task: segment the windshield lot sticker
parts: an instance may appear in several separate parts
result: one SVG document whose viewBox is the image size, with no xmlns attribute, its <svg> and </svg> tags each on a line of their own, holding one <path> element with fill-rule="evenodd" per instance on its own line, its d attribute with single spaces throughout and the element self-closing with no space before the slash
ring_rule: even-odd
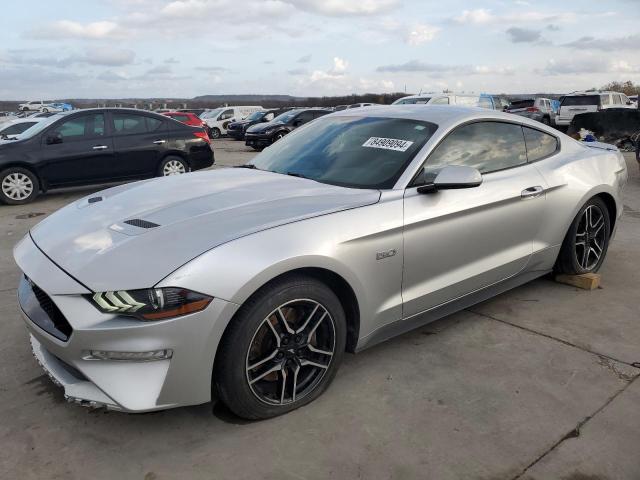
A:
<svg viewBox="0 0 640 480">
<path fill-rule="evenodd" d="M 363 147 L 376 148 L 397 151 L 401 152 L 405 152 L 414 142 L 406 140 L 395 139 L 376 137 L 371 137 L 362 145 Z"/>
</svg>

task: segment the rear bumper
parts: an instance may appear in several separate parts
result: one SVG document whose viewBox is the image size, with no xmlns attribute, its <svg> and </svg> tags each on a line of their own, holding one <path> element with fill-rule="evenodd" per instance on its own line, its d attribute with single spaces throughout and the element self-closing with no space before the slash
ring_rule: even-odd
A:
<svg viewBox="0 0 640 480">
<path fill-rule="evenodd" d="M 215 298 L 204 311 L 177 318 L 155 322 L 142 322 L 123 316 L 101 313 L 83 296 L 90 292 L 61 270 L 43 254 L 28 236 L 16 246 L 15 256 L 17 263 L 34 284 L 38 285 L 62 313 L 73 329 L 66 340 L 57 338 L 31 319 L 27 313 L 31 311 L 22 296 L 20 306 L 23 319 L 30 334 L 33 353 L 38 362 L 53 381 L 64 389 L 65 396 L 68 400 L 81 405 L 131 412 L 143 412 L 210 402 L 213 363 L 218 344 L 224 330 L 237 308 L 235 304 Z M 167 349 L 173 352 L 172 357 L 151 361 L 101 360 L 92 359 L 88 353 L 92 350 L 119 352 L 144 352 Z"/>
</svg>

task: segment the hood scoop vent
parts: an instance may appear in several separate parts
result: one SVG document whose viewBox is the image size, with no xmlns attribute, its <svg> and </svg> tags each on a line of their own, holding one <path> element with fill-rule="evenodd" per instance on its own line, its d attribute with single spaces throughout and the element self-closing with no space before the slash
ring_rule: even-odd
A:
<svg viewBox="0 0 640 480">
<path fill-rule="evenodd" d="M 141 219 L 133 219 L 125 220 L 123 223 L 133 226 L 141 228 L 148 229 L 159 227 L 160 225 L 156 223 Z"/>
<path fill-rule="evenodd" d="M 97 197 L 92 197 L 87 200 L 87 204 L 88 202 L 90 204 L 99 202 L 103 200 L 103 197 L 99 196 Z"/>
</svg>

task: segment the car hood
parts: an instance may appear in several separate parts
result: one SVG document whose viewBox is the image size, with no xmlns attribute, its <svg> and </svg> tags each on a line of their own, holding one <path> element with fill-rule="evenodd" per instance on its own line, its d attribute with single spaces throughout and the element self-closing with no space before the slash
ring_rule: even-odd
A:
<svg viewBox="0 0 640 480">
<path fill-rule="evenodd" d="M 93 291 L 145 288 L 153 286 L 176 269 L 210 249 L 238 238 L 267 229 L 316 216 L 376 203 L 381 195 L 378 190 L 352 189 L 328 185 L 309 180 L 263 171 L 236 168 L 194 173 L 144 181 L 112 188 L 76 201 L 48 217 L 30 231 L 32 239 L 43 252 L 60 267 Z"/>
<path fill-rule="evenodd" d="M 280 121 L 274 122 L 276 121 L 272 121 L 268 122 L 264 122 L 253 125 L 249 127 L 247 131 L 250 132 L 257 132 L 269 129 L 276 126 L 285 125 L 285 123 Z"/>
</svg>

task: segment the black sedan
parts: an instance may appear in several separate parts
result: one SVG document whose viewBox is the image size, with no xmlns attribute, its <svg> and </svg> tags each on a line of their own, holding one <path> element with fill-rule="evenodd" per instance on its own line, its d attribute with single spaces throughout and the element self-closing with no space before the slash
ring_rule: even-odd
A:
<svg viewBox="0 0 640 480">
<path fill-rule="evenodd" d="M 281 108 L 277 109 L 261 110 L 253 113 L 243 120 L 229 123 L 227 127 L 227 135 L 237 140 L 243 140 L 247 129 L 255 124 L 270 122 L 280 115 L 291 110 L 291 108 Z"/>
<path fill-rule="evenodd" d="M 124 181 L 179 174 L 212 166 L 214 157 L 208 136 L 202 129 L 185 125 L 170 118 L 152 112 L 129 109 L 103 108 L 60 113 L 50 117 L 9 140 L 0 141 L 0 202 L 13 205 L 31 202 L 40 193 L 53 188 Z"/>
<path fill-rule="evenodd" d="M 248 128 L 245 134 L 245 144 L 257 150 L 264 148 L 270 145 L 295 129 L 319 117 L 332 113 L 332 110 L 324 109 L 296 109 L 287 112 L 280 115 L 270 122 L 257 124 Z"/>
</svg>

